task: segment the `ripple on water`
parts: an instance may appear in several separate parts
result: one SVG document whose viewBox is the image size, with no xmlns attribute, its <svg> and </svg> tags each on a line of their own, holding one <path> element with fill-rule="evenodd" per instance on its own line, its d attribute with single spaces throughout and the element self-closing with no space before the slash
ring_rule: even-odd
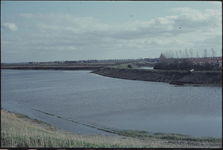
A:
<svg viewBox="0 0 223 150">
<path fill-rule="evenodd" d="M 216 137 L 222 130 L 221 124 L 222 88 L 216 87 L 177 87 L 165 83 L 125 80 L 105 77 L 89 73 L 91 71 L 42 71 L 2 70 L 3 73 L 1 77 L 2 81 L 1 97 L 2 107 L 6 107 L 11 111 L 15 111 L 30 115 L 44 121 L 48 121 L 61 128 L 76 132 L 77 130 L 72 128 L 73 122 L 60 124 L 61 118 L 46 115 L 36 111 L 31 111 L 30 107 L 68 118 L 72 118 L 82 122 L 89 122 L 93 121 L 110 126 L 114 126 L 123 129 L 130 129 L 145 130 L 149 132 L 158 132 L 187 134 L 197 136 L 212 136 Z M 85 128 L 86 132 L 93 133 L 92 130 Z"/>
</svg>

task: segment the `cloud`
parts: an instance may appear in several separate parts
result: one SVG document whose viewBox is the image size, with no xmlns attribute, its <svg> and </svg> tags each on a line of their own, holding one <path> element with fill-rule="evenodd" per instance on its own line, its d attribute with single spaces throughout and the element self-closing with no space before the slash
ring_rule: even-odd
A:
<svg viewBox="0 0 223 150">
<path fill-rule="evenodd" d="M 187 7 L 184 7 L 180 8 L 174 8 L 170 10 L 177 13 L 181 13 L 175 20 L 176 25 L 180 26 L 184 26 L 186 28 L 193 28 L 197 30 L 201 28 L 203 29 L 207 29 L 211 27 L 212 27 L 213 24 L 215 24 L 219 26 L 221 26 L 221 18 L 222 14 L 221 11 L 217 11 L 213 9 L 205 9 L 204 11 L 200 11 L 195 9 L 192 9 Z"/>
<path fill-rule="evenodd" d="M 148 21 L 138 21 L 136 20 L 131 22 L 127 22 L 120 24 L 111 24 L 101 23 L 101 21 L 92 17 L 81 17 L 73 16 L 69 14 L 54 13 L 46 14 L 19 14 L 20 17 L 33 20 L 39 23 L 32 26 L 40 31 L 50 31 L 61 32 L 66 32 L 72 34 L 81 34 L 85 34 L 85 36 L 93 36 L 101 38 L 103 37 L 126 40 L 131 39 L 135 39 L 149 37 L 172 36 L 174 36 L 202 29 L 207 31 L 214 24 L 219 26 L 220 24 L 219 20 L 215 18 L 216 14 L 215 10 L 208 9 L 203 12 L 194 9 L 186 8 L 176 8 L 171 10 L 173 11 L 182 13 L 177 16 L 169 16 L 161 17 Z M 179 33 L 179 28 L 180 26 L 182 29 Z M 218 16 L 221 14 L 217 14 Z"/>
<path fill-rule="evenodd" d="M 176 12 L 176 15 L 166 16 L 161 17 L 146 21 L 142 21 L 136 20 L 128 22 L 109 24 L 91 16 L 85 17 L 81 17 L 69 14 L 57 13 L 42 14 L 40 13 L 35 14 L 23 13 L 13 16 L 19 21 L 15 23 L 18 24 L 20 28 L 20 32 L 15 36 L 20 38 L 18 38 L 7 36 L 7 39 L 3 34 L 2 43 L 4 48 L 10 47 L 9 51 L 16 51 L 19 46 L 21 51 L 27 54 L 33 53 L 46 61 L 51 58 L 54 60 L 67 60 L 99 58 L 107 59 L 106 57 L 117 58 L 153 57 L 157 56 L 158 57 L 161 52 L 171 49 L 176 50 L 188 48 L 193 48 L 194 50 L 208 48 L 215 44 L 217 50 L 221 45 L 217 46 L 216 36 L 221 37 L 222 35 L 221 12 L 213 9 L 207 9 L 203 11 L 183 7 L 185 8 L 175 8 L 170 11 Z M 12 31 L 19 30 L 14 23 L 4 23 L 2 28 Z M 148 56 L 144 56 L 146 52 Z"/>
<path fill-rule="evenodd" d="M 18 29 L 18 28 L 14 23 L 10 23 L 6 22 L 8 23 L 3 23 L 3 29 L 5 29 L 7 31 L 17 31 Z"/>
</svg>

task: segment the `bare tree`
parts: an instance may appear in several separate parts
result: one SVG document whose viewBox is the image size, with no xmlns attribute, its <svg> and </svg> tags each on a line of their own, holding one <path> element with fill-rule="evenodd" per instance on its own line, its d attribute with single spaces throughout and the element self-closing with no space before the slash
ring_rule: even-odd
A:
<svg viewBox="0 0 223 150">
<path fill-rule="evenodd" d="M 175 54 L 176 58 L 179 58 L 179 54 L 177 50 L 175 50 Z"/>
<path fill-rule="evenodd" d="M 205 59 L 208 55 L 208 53 L 206 49 L 204 49 L 203 55 Z"/>
<path fill-rule="evenodd" d="M 208 62 L 208 58 L 206 57 L 208 57 L 208 53 L 206 49 L 204 49 L 203 53 L 204 59 L 205 57 L 204 62 L 207 63 Z"/>
<path fill-rule="evenodd" d="M 167 58 L 174 58 L 174 54 L 172 50 L 170 50 L 166 52 Z"/>
<path fill-rule="evenodd" d="M 184 55 L 182 51 L 180 49 L 179 52 L 179 56 L 180 58 L 184 58 Z"/>
<path fill-rule="evenodd" d="M 170 54 L 167 50 L 164 54 L 164 55 L 166 58 L 170 58 Z"/>
<path fill-rule="evenodd" d="M 173 63 L 174 61 L 174 54 L 173 50 L 170 50 L 168 51 L 169 55 L 168 63 Z"/>
<path fill-rule="evenodd" d="M 189 51 L 191 59 L 193 56 L 193 49 L 191 49 Z"/>
<path fill-rule="evenodd" d="M 214 49 L 213 48 L 211 49 L 212 57 L 215 57 L 216 55 L 216 53 Z"/>
<path fill-rule="evenodd" d="M 174 58 L 174 52 L 175 51 L 171 50 L 171 58 Z"/>
<path fill-rule="evenodd" d="M 199 54 L 197 50 L 196 53 L 197 58 L 199 58 Z"/>
<path fill-rule="evenodd" d="M 187 47 L 185 50 L 185 57 L 188 58 L 189 57 L 188 54 Z"/>
</svg>

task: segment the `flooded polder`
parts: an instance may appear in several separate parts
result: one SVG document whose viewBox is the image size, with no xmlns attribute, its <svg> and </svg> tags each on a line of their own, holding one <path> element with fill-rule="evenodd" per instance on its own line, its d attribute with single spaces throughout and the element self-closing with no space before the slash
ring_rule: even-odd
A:
<svg viewBox="0 0 223 150">
<path fill-rule="evenodd" d="M 2 70 L 1 79 L 1 107 L 10 111 L 25 114 L 32 118 L 42 120 L 53 125 L 69 131 L 82 134 L 100 134 L 107 135 L 112 134 L 98 129 L 110 128 L 124 130 L 141 130 L 154 133 L 160 132 L 163 133 L 171 133 L 189 135 L 197 137 L 222 137 L 222 87 L 206 87 L 178 86 L 157 82 L 140 81 L 126 80 L 106 77 L 90 73 L 92 71 L 47 71 L 25 70 Z"/>
</svg>

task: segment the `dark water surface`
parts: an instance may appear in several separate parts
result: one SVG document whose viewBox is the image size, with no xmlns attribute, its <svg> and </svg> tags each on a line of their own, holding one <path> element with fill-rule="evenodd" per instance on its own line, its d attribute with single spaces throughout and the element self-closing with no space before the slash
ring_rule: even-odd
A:
<svg viewBox="0 0 223 150">
<path fill-rule="evenodd" d="M 110 134 L 103 131 L 83 125 L 88 124 L 98 127 L 102 127 L 122 129 L 129 129 L 142 130 L 154 133 L 154 132 L 173 133 L 189 135 L 197 137 L 222 137 L 222 87 L 178 87 L 165 83 L 142 81 L 125 80 L 106 77 L 90 73 L 90 71 L 52 71 L 22 70 L 1 70 L 1 107 L 10 111 L 26 114 L 32 118 L 39 119 L 66 130 L 82 134 Z M 78 123 L 72 122 L 71 120 L 77 121 Z M 64 117 L 59 119 L 57 116 Z M 53 116 L 48 114 L 55 114 Z"/>
</svg>

